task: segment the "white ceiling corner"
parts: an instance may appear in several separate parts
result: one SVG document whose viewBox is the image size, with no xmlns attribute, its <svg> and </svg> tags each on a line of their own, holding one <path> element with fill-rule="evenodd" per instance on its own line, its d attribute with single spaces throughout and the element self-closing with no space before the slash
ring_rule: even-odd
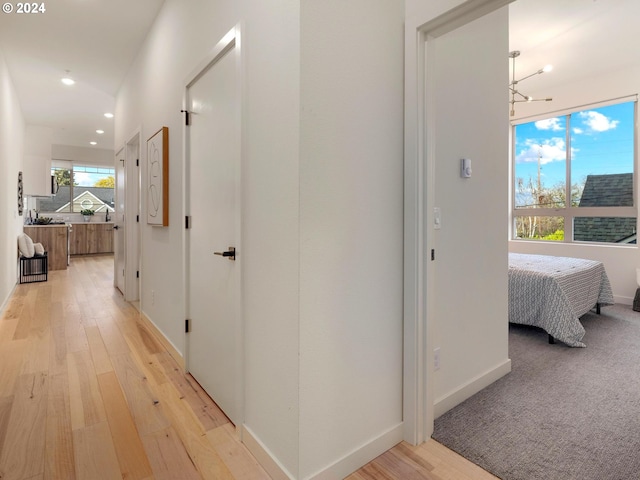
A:
<svg viewBox="0 0 640 480">
<path fill-rule="evenodd" d="M 162 5 L 165 0 L 56 0 L 43 3 L 47 11 L 35 14 L 0 13 L 0 45 L 16 90 L 27 124 L 53 128 L 53 144 L 90 147 L 89 141 L 99 142 L 95 148 L 114 149 L 113 121 L 103 117 L 104 112 L 113 112 L 117 92 Z M 59 81 L 68 69 L 76 84 L 68 88 Z M 106 131 L 101 136 L 96 133 L 97 128 Z"/>
</svg>

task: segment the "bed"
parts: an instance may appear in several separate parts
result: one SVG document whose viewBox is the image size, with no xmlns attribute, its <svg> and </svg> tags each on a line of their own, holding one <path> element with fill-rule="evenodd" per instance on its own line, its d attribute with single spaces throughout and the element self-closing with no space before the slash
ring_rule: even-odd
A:
<svg viewBox="0 0 640 480">
<path fill-rule="evenodd" d="M 578 318 L 595 307 L 599 309 L 600 305 L 612 305 L 614 301 L 611 286 L 603 264 L 597 261 L 564 257 L 509 253 L 509 322 L 535 326 L 544 329 L 549 335 L 549 340 L 556 339 L 572 347 L 586 347 L 581 341 L 585 331 Z"/>
</svg>

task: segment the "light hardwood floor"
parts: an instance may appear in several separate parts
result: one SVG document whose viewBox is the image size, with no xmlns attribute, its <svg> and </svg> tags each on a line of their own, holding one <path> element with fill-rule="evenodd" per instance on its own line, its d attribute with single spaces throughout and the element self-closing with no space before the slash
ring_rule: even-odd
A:
<svg viewBox="0 0 640 480">
<path fill-rule="evenodd" d="M 4 480 L 203 479 L 265 480 L 270 478 L 238 439 L 233 426 L 191 376 L 184 374 L 162 345 L 145 327 L 136 308 L 124 301 L 113 285 L 113 256 L 108 256 L 73 257 L 69 270 L 51 271 L 47 282 L 18 285 L 0 317 L 0 479 Z M 349 480 L 379 479 L 480 480 L 495 478 L 434 441 L 416 447 L 401 443 L 350 476 Z"/>
</svg>

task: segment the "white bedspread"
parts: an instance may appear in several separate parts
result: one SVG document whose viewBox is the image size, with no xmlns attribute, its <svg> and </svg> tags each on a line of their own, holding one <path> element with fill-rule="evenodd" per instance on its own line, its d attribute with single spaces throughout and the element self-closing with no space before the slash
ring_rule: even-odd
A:
<svg viewBox="0 0 640 480">
<path fill-rule="evenodd" d="M 542 328 L 556 339 L 574 347 L 585 347 L 581 341 L 585 331 L 578 318 L 590 310 L 598 303 L 602 305 L 610 305 L 614 303 L 612 291 L 604 266 L 601 262 L 575 258 L 509 253 L 509 322 L 536 326 Z"/>
</svg>

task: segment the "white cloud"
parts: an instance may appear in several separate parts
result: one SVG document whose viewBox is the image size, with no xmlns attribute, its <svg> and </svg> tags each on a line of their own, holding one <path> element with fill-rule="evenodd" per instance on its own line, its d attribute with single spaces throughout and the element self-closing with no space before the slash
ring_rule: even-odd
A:
<svg viewBox="0 0 640 480">
<path fill-rule="evenodd" d="M 518 163 L 537 162 L 539 158 L 541 165 L 557 161 L 566 161 L 566 144 L 564 139 L 559 137 L 544 140 L 544 143 L 538 143 L 532 140 L 528 140 L 525 144 L 525 148 L 517 154 L 516 161 Z"/>
<path fill-rule="evenodd" d="M 576 127 L 574 129 L 573 127 L 573 132 L 577 135 L 584 133 L 584 130 L 582 128 Z"/>
<path fill-rule="evenodd" d="M 560 131 L 565 129 L 560 123 L 560 118 L 549 118 L 551 119 L 546 119 L 535 122 L 535 127 L 540 130 L 545 130 Z"/>
<path fill-rule="evenodd" d="M 608 118 L 604 115 L 598 112 L 594 111 L 586 111 L 584 112 L 580 112 L 579 115 L 590 130 L 597 132 L 602 132 L 610 130 L 616 128 L 619 122 L 618 120 L 612 120 Z"/>
</svg>

